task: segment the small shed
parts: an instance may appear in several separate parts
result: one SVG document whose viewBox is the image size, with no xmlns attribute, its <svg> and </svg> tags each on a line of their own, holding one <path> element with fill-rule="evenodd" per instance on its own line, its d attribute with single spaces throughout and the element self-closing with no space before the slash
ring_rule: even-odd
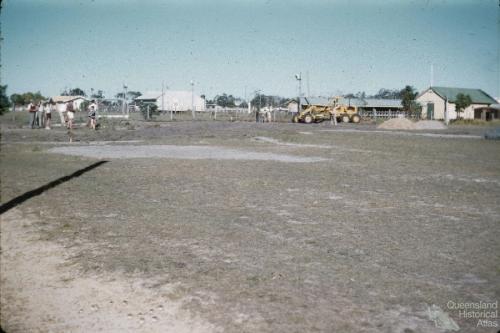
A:
<svg viewBox="0 0 500 333">
<path fill-rule="evenodd" d="M 492 121 L 490 120 L 500 119 L 499 114 L 500 116 L 500 104 L 492 104 L 487 107 L 483 107 L 477 108 L 474 111 L 474 119 L 478 119 L 486 121 Z"/>
<path fill-rule="evenodd" d="M 202 96 L 194 94 L 190 91 L 176 91 L 168 90 L 162 93 L 163 92 L 149 91 L 133 100 L 146 103 L 155 103 L 160 111 L 190 111 L 193 106 L 195 111 L 206 111 L 205 100 Z"/>
<path fill-rule="evenodd" d="M 480 89 L 445 87 L 430 87 L 417 96 L 416 100 L 422 107 L 422 118 L 427 119 L 431 119 L 444 120 L 446 111 L 448 114 L 448 119 L 452 120 L 457 118 L 456 105 L 455 106 L 456 99 L 459 94 L 469 95 L 473 103 L 460 114 L 465 119 L 474 119 L 476 115 L 475 110 L 489 107 L 492 104 L 496 104 L 496 100 L 482 90 Z"/>
</svg>

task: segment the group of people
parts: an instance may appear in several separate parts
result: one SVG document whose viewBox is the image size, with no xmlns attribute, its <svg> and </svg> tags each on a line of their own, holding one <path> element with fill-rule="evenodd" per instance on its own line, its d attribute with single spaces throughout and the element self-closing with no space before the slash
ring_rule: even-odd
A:
<svg viewBox="0 0 500 333">
<path fill-rule="evenodd" d="M 69 129 L 73 129 L 73 122 L 75 115 L 75 106 L 72 101 L 64 102 L 56 102 L 51 99 L 48 101 L 35 103 L 32 101 L 28 104 L 27 109 L 30 114 L 30 125 L 33 130 L 36 127 L 40 128 L 51 129 L 51 123 L 52 113 L 57 112 L 59 116 L 61 124 Z M 88 116 L 88 120 L 87 125 L 92 129 L 96 130 L 96 121 L 97 103 L 93 99 L 87 108 Z"/>
</svg>

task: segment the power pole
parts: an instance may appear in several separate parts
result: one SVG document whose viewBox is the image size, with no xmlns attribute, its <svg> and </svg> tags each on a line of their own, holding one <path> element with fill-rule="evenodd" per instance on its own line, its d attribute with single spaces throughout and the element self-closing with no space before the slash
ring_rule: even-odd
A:
<svg viewBox="0 0 500 333">
<path fill-rule="evenodd" d="M 162 114 L 165 110 L 164 109 L 164 81 L 162 81 L 162 93 L 161 97 L 162 95 L 161 104 L 161 112 Z"/>
<path fill-rule="evenodd" d="M 301 89 L 301 80 L 302 82 L 301 71 L 300 73 L 295 75 L 295 77 L 298 82 L 299 95 L 298 98 L 298 112 L 301 112 L 301 98 L 302 94 Z"/>
<path fill-rule="evenodd" d="M 194 101 L 194 80 L 192 80 L 190 81 L 191 87 L 191 94 L 192 92 L 191 101 L 191 106 L 192 114 L 192 118 L 195 119 Z"/>
<path fill-rule="evenodd" d="M 128 88 L 124 83 L 123 85 L 123 92 L 122 109 L 122 114 L 126 114 L 125 113 L 126 110 L 128 115 L 128 110 L 126 100 L 127 88 Z"/>
</svg>

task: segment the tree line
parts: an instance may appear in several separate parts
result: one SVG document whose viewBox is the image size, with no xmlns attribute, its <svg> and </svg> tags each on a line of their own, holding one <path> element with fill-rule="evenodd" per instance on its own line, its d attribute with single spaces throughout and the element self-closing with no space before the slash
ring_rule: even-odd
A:
<svg viewBox="0 0 500 333">
<path fill-rule="evenodd" d="M 8 96 L 7 91 L 8 85 L 0 85 L 0 115 L 7 111 L 10 106 L 20 106 L 25 106 L 31 102 L 36 103 L 47 100 L 49 98 L 42 95 L 40 91 L 35 92 L 15 93 Z M 79 96 L 88 97 L 92 99 L 105 99 L 104 91 L 91 89 L 91 93 L 89 95 L 82 89 L 77 87 L 77 88 L 64 89 L 60 94 L 62 96 Z M 138 91 L 127 91 L 126 96 L 123 91 L 113 96 L 120 99 L 125 97 L 128 99 L 133 99 L 141 95 L 142 93 Z"/>
<path fill-rule="evenodd" d="M 381 88 L 376 94 L 368 95 L 363 91 L 352 93 L 344 94 L 343 98 L 351 98 L 364 99 L 368 98 L 385 99 L 401 99 L 402 103 L 403 109 L 411 113 L 416 113 L 420 112 L 421 108 L 415 100 L 419 92 L 413 87 L 408 85 L 401 89 L 391 89 Z M 7 85 L 0 85 L 0 114 L 3 114 L 11 106 L 23 106 L 33 102 L 37 103 L 47 99 L 39 91 L 35 92 L 17 93 L 7 96 Z M 254 106 L 260 108 L 266 106 L 276 107 L 283 106 L 296 98 L 289 98 L 273 95 L 267 95 L 257 92 L 250 102 Z M 248 107 L 247 101 L 229 94 L 224 93 L 216 96 L 211 100 L 206 100 L 206 104 L 217 105 L 223 107 L 239 107 L 244 108 Z M 89 97 L 95 99 L 105 99 L 104 91 L 91 89 L 90 97 L 83 89 L 77 87 L 63 90 L 61 96 L 80 96 Z M 456 107 L 459 113 L 472 103 L 470 96 L 468 95 L 459 94 L 456 99 Z M 117 93 L 114 97 L 119 99 L 123 98 L 132 99 L 136 98 L 142 94 L 138 91 L 127 91 L 127 93 L 123 92 Z M 203 99 L 206 96 L 202 95 Z"/>
</svg>

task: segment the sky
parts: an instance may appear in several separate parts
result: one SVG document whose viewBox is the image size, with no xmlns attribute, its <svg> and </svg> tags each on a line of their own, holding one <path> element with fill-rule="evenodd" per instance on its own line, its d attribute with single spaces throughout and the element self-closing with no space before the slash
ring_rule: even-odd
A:
<svg viewBox="0 0 500 333">
<path fill-rule="evenodd" d="M 1 83 L 8 85 L 8 94 L 39 90 L 45 96 L 59 95 L 64 89 L 78 87 L 90 93 L 90 88 L 103 90 L 106 97 L 112 97 L 126 85 L 131 90 L 143 92 L 162 89 L 162 83 L 170 90 L 190 90 L 193 79 L 195 92 L 211 98 L 215 95 L 225 93 L 244 98 L 252 98 L 258 89 L 264 94 L 293 97 L 298 95 L 299 83 L 293 75 L 302 73 L 302 93 L 312 96 L 328 96 L 362 91 L 374 95 L 380 88 L 399 89 L 411 84 L 420 92 L 431 85 L 431 66 L 433 66 L 433 85 L 482 89 L 494 97 L 500 97 L 500 3 L 495 0 L 212 0 L 3 0 L 0 20 L 2 37 L 1 52 Z"/>
</svg>

